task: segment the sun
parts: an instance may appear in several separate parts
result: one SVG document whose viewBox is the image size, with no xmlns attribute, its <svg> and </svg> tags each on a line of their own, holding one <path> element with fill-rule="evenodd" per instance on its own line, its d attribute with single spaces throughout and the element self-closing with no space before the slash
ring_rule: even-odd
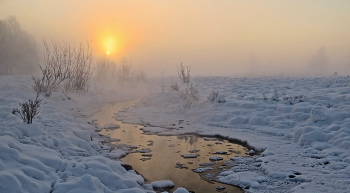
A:
<svg viewBox="0 0 350 193">
<path fill-rule="evenodd" d="M 106 51 L 106 55 L 110 55 L 110 51 Z"/>
</svg>

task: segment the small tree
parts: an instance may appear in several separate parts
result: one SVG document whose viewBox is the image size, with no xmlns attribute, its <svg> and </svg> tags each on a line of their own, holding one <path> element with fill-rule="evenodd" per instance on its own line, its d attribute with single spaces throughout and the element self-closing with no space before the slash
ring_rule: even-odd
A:
<svg viewBox="0 0 350 193">
<path fill-rule="evenodd" d="M 178 74 L 179 77 L 182 82 L 187 84 L 190 83 L 190 73 L 191 67 L 189 66 L 184 66 L 181 61 L 180 66 L 177 66 L 177 70 Z"/>
<path fill-rule="evenodd" d="M 19 104 L 21 108 L 21 110 L 17 109 L 19 108 L 14 108 L 12 112 L 12 114 L 14 114 L 19 113 L 23 121 L 23 122 L 27 122 L 27 124 L 33 123 L 32 122 L 32 121 L 35 115 L 36 115 L 40 112 L 39 109 L 42 99 L 39 99 L 39 94 L 37 94 L 36 98 L 34 101 L 31 99 L 28 100 L 28 102 L 20 103 Z"/>
</svg>

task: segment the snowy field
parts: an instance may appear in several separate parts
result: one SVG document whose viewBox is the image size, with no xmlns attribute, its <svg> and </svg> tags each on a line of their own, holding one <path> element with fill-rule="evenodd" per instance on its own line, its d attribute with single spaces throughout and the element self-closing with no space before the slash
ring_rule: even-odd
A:
<svg viewBox="0 0 350 193">
<path fill-rule="evenodd" d="M 175 79 L 165 79 L 165 91 L 151 94 L 142 100 L 137 108 L 133 108 L 118 113 L 119 119 L 131 123 L 141 123 L 145 125 L 165 127 L 173 130 L 157 131 L 158 135 L 165 135 L 189 133 L 195 133 L 208 136 L 217 136 L 248 143 L 256 151 L 261 152 L 260 156 L 232 158 L 233 168 L 222 173 L 218 177 L 219 181 L 240 186 L 247 192 L 349 192 L 350 188 L 350 101 L 350 90 L 348 86 L 350 78 L 346 77 L 302 78 L 239 78 L 214 77 L 210 78 L 195 78 L 192 85 L 199 91 L 200 97 L 199 101 L 184 100 L 180 97 L 186 86 L 181 84 L 180 91 L 171 90 L 169 86 L 179 81 Z M 213 91 L 218 91 L 219 95 L 213 102 L 207 99 Z M 177 124 L 179 120 L 184 120 L 190 124 Z"/>
<path fill-rule="evenodd" d="M 126 171 L 119 160 L 106 158 L 110 148 L 101 144 L 102 139 L 95 131 L 95 127 L 86 123 L 92 120 L 85 118 L 99 111 L 100 106 L 115 102 L 147 96 L 135 107 L 119 112 L 117 118 L 129 123 L 135 123 L 164 128 L 151 130 L 159 135 L 194 133 L 207 136 L 218 136 L 247 143 L 261 155 L 250 157 L 242 157 L 232 158 L 234 167 L 221 173 L 218 177 L 219 181 L 240 186 L 247 192 L 349 192 L 350 186 L 350 101 L 350 90 L 347 85 L 350 81 L 349 77 L 305 78 L 230 78 L 224 77 L 194 78 L 193 85 L 199 92 L 200 96 L 199 100 L 187 100 L 180 97 L 187 85 L 180 85 L 180 91 L 171 90 L 170 85 L 179 82 L 178 78 L 168 78 L 164 79 L 165 91 L 161 89 L 161 81 L 150 83 L 145 90 L 127 90 L 121 89 L 113 90 L 92 84 L 88 93 L 76 94 L 56 92 L 49 97 L 42 97 L 41 111 L 34 119 L 32 124 L 26 124 L 19 117 L 12 114 L 12 108 L 19 108 L 18 103 L 35 98 L 35 93 L 30 86 L 32 82 L 30 77 L 17 77 L 1 76 L 0 84 L 0 192 L 66 192 L 152 192 L 152 185 L 144 183 L 144 179 L 132 171 Z M 214 90 L 220 94 L 212 102 L 207 98 Z M 188 192 L 182 189 L 176 192 Z"/>
</svg>

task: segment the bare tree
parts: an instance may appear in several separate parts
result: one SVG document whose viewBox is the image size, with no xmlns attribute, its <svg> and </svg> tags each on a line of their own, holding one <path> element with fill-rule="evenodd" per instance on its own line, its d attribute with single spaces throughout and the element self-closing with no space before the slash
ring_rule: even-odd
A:
<svg viewBox="0 0 350 193">
<path fill-rule="evenodd" d="M 178 75 L 179 77 L 182 82 L 187 84 L 190 83 L 190 73 L 191 67 L 189 66 L 184 66 L 182 63 L 182 61 L 178 67 L 177 65 L 177 69 Z"/>
</svg>

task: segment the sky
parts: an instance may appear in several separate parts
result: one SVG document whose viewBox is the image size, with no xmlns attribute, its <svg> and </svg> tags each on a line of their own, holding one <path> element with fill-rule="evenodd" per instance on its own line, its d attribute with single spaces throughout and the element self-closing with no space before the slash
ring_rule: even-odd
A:
<svg viewBox="0 0 350 193">
<path fill-rule="evenodd" d="M 10 15 L 16 16 L 22 27 L 36 38 L 41 46 L 42 39 L 50 39 L 65 40 L 76 43 L 82 41 L 90 40 L 96 58 L 105 56 L 119 62 L 123 57 L 131 58 L 135 67 L 145 70 L 150 76 L 161 76 L 162 72 L 166 75 L 176 75 L 176 66 L 181 62 L 185 65 L 191 65 L 191 74 L 203 76 L 285 75 L 306 74 L 311 72 L 310 61 L 320 49 L 324 49 L 329 59 L 329 66 L 326 73 L 331 74 L 336 72 L 350 75 L 350 1 L 346 0 L 331 1 L 327 0 L 261 0 L 190 0 L 146 0 L 56 0 L 0 0 L 0 20 Z M 111 53 L 106 56 L 107 51 Z"/>
</svg>

